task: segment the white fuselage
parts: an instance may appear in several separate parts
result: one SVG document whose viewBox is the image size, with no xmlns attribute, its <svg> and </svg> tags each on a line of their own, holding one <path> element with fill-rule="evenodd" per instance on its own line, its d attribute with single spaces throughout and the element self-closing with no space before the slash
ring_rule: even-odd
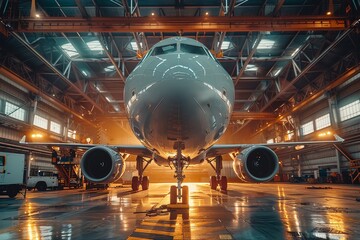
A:
<svg viewBox="0 0 360 240">
<path fill-rule="evenodd" d="M 192 159 L 202 153 L 219 139 L 226 129 L 230 119 L 234 101 L 234 86 L 231 78 L 219 63 L 213 57 L 204 45 L 192 39 L 177 37 L 164 40 L 155 45 L 127 78 L 124 92 L 126 109 L 132 130 L 140 141 L 148 148 L 163 158 L 167 159 L 176 156 L 178 143 L 184 147 L 181 151 L 183 156 Z"/>
</svg>

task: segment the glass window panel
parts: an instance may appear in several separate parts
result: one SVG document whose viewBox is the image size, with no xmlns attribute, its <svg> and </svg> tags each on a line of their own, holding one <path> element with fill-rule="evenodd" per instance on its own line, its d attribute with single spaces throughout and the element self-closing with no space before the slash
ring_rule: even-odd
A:
<svg viewBox="0 0 360 240">
<path fill-rule="evenodd" d="M 316 130 L 322 129 L 331 125 L 330 118 L 330 114 L 325 114 L 327 115 L 324 115 L 320 117 L 315 120 Z"/>
<path fill-rule="evenodd" d="M 314 128 L 313 121 L 306 123 L 302 125 L 301 126 L 301 133 L 302 135 L 306 135 L 311 133 L 314 132 Z"/>
<path fill-rule="evenodd" d="M 34 125 L 44 129 L 47 129 L 48 127 L 48 121 L 47 119 L 40 116 L 39 115 L 35 115 L 34 118 L 34 123 L 33 123 Z"/>
<path fill-rule="evenodd" d="M 339 108 L 340 118 L 341 121 L 344 121 L 349 119 L 360 115 L 360 100 L 357 100 L 353 102 L 344 106 Z"/>
<path fill-rule="evenodd" d="M 7 102 L 5 104 L 5 115 L 7 115 L 13 118 L 23 121 L 25 121 L 25 110 L 11 103 Z"/>
<path fill-rule="evenodd" d="M 50 131 L 60 134 L 61 132 L 61 125 L 58 123 L 51 121 L 50 124 Z"/>
<path fill-rule="evenodd" d="M 177 51 L 176 50 L 176 44 L 171 44 L 167 45 L 161 46 L 155 48 L 152 53 L 153 56 L 165 54 L 173 52 Z"/>
<path fill-rule="evenodd" d="M 187 53 L 189 53 L 199 55 L 206 55 L 206 53 L 204 49 L 200 46 L 196 46 L 187 44 L 180 44 L 180 51 Z"/>
</svg>

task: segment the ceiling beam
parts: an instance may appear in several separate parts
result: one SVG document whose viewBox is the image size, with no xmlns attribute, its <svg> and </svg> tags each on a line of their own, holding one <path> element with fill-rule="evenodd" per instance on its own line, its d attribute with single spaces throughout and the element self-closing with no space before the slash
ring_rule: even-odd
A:
<svg viewBox="0 0 360 240">
<path fill-rule="evenodd" d="M 351 23 L 347 18 L 341 17 L 316 16 L 270 17 L 263 16 L 253 17 L 232 16 L 232 17 L 211 16 L 203 17 L 161 17 L 156 16 L 152 17 L 94 17 L 87 19 L 75 17 L 53 17 L 35 18 L 13 19 L 8 19 L 6 22 L 12 24 L 15 32 L 179 32 L 214 32 L 218 31 L 225 32 L 247 32 L 270 31 L 306 31 L 310 30 L 319 31 L 343 30 L 348 28 Z"/>
</svg>

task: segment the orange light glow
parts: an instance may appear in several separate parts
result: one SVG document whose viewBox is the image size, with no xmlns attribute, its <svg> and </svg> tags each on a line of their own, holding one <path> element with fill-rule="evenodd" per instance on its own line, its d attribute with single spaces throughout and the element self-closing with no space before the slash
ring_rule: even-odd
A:
<svg viewBox="0 0 360 240">
<path fill-rule="evenodd" d="M 332 132 L 330 131 L 325 131 L 327 132 L 322 132 L 317 135 L 320 137 L 324 137 L 332 135 Z"/>
<path fill-rule="evenodd" d="M 35 133 L 30 136 L 33 138 L 42 138 L 43 136 L 43 135 L 39 133 Z"/>
</svg>

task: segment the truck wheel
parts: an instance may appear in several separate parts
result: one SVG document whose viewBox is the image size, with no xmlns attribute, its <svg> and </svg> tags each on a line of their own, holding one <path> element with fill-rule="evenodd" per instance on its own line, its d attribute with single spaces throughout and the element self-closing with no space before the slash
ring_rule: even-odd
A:
<svg viewBox="0 0 360 240">
<path fill-rule="evenodd" d="M 19 190 L 18 186 L 9 186 L 7 190 L 7 195 L 11 198 L 13 198 L 18 194 Z"/>
<path fill-rule="evenodd" d="M 37 190 L 40 191 L 45 191 L 47 188 L 47 184 L 44 182 L 38 182 L 36 185 Z"/>
</svg>

